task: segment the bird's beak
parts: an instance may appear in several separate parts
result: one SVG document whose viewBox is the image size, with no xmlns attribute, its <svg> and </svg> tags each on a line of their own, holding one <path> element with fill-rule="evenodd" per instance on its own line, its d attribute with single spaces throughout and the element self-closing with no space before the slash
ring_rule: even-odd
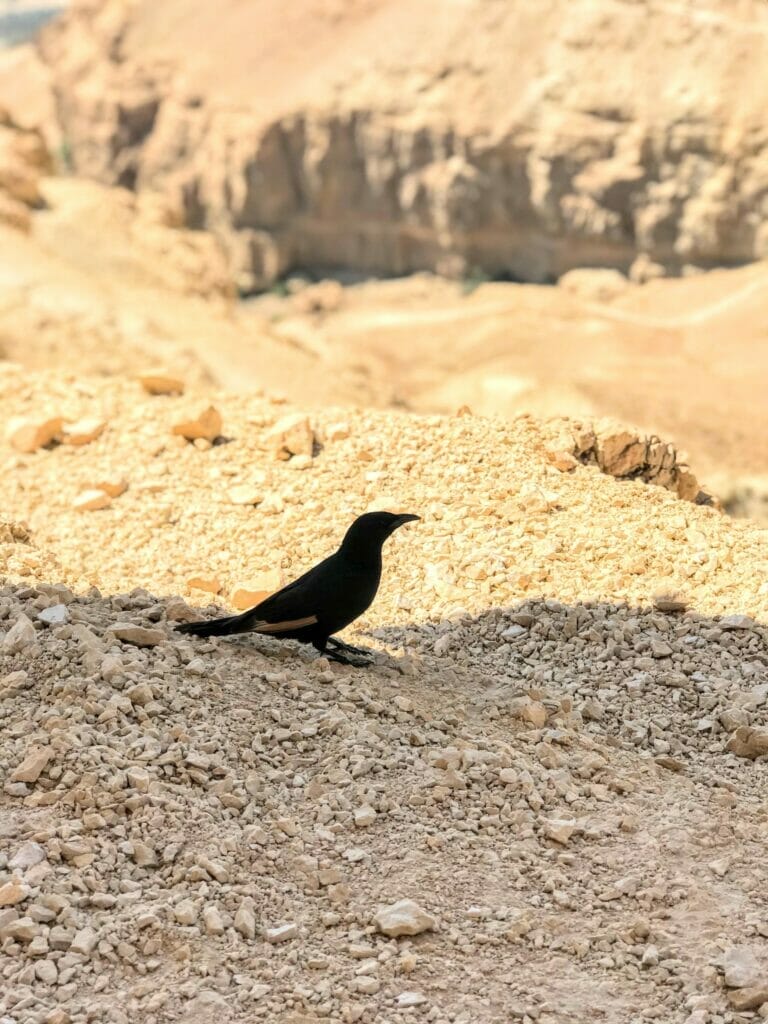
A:
<svg viewBox="0 0 768 1024">
<path fill-rule="evenodd" d="M 417 515 L 413 514 L 400 514 L 397 518 L 397 527 L 409 522 L 416 521 L 420 521 L 421 517 Z"/>
</svg>

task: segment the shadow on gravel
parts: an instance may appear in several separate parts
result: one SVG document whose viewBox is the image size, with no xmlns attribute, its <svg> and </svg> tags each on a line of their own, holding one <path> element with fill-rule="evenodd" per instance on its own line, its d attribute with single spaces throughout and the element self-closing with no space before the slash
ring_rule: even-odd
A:
<svg viewBox="0 0 768 1024">
<path fill-rule="evenodd" d="M 332 665 L 333 673 L 353 681 L 358 672 L 414 677 L 424 689 L 449 687 L 491 720 L 506 716 L 523 720 L 529 728 L 573 727 L 608 738 L 617 746 L 642 752 L 671 770 L 683 770 L 689 757 L 718 754 L 718 768 L 735 757 L 768 760 L 768 627 L 740 614 L 711 618 L 688 611 L 672 612 L 607 603 L 564 604 L 542 598 L 488 611 L 478 616 L 460 615 L 435 623 L 418 623 L 347 632 L 347 639 L 358 644 L 367 636 L 388 649 L 377 649 L 369 669 Z M 49 638 L 52 652 L 74 640 L 87 647 L 91 633 L 103 653 L 112 648 L 143 650 L 148 658 L 169 656 L 169 645 L 177 646 L 181 664 L 201 653 L 251 651 L 280 669 L 315 662 L 314 650 L 303 645 L 245 634 L 211 641 L 175 634 L 177 620 L 191 617 L 185 602 L 178 597 L 158 598 L 140 588 L 128 594 L 103 595 L 94 589 L 80 596 L 57 584 L 10 585 L 0 578 L 0 667 L 4 673 L 21 666 L 32 629 Z M 141 627 L 133 636 L 129 626 Z M 96 654 L 89 660 L 96 669 Z"/>
<path fill-rule="evenodd" d="M 768 759 L 768 627 L 739 614 L 712 618 L 689 611 L 672 612 L 607 603 L 566 604 L 544 599 L 525 601 L 505 609 L 492 609 L 476 617 L 465 615 L 439 622 L 369 630 L 364 634 L 425 664 L 433 678 L 462 677 L 476 704 L 484 705 L 490 715 L 522 717 L 531 724 L 570 725 L 611 738 L 616 745 L 644 752 L 672 770 L 683 770 L 687 758 L 702 753 Z"/>
</svg>

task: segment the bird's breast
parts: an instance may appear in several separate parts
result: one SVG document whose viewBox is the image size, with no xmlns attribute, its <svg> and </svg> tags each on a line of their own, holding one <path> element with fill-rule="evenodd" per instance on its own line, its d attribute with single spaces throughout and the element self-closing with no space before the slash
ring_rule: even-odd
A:
<svg viewBox="0 0 768 1024">
<path fill-rule="evenodd" d="M 371 605 L 377 593 L 381 575 L 381 567 L 360 568 L 353 566 L 344 566 L 334 582 L 334 591 L 326 607 L 327 613 L 322 617 L 330 633 L 342 629 L 353 621 Z"/>
</svg>

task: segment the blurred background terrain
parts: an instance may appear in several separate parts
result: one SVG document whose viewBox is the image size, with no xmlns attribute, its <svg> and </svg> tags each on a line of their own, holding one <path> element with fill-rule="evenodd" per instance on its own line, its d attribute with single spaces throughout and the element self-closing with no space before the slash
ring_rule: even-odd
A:
<svg viewBox="0 0 768 1024">
<path fill-rule="evenodd" d="M 759 0 L 550 0 L 534 5 L 485 0 L 446 4 L 437 0 L 303 0 L 286 10 L 263 0 L 206 5 L 194 0 L 76 2 L 57 17 L 55 6 L 6 0 L 0 12 L 0 70 L 0 356 L 31 366 L 78 366 L 109 374 L 160 361 L 230 389 L 264 387 L 304 404 L 340 403 L 444 412 L 467 404 L 476 414 L 612 416 L 676 443 L 732 511 L 763 518 L 768 500 L 768 446 L 764 395 L 768 378 L 768 165 L 766 135 L 768 8 Z"/>
<path fill-rule="evenodd" d="M 67 4 L 0 0 L 0 877 L 0 1024 L 378 1024 L 419 1020 L 437 1024 L 743 1024 L 768 1017 L 765 851 L 768 844 L 768 5 L 765 0 L 80 0 Z M 373 655 L 366 671 L 266 638 L 182 639 L 174 626 L 217 611 L 250 609 L 329 553 L 355 515 L 388 508 L 422 517 L 388 544 L 380 593 L 346 635 Z"/>
</svg>

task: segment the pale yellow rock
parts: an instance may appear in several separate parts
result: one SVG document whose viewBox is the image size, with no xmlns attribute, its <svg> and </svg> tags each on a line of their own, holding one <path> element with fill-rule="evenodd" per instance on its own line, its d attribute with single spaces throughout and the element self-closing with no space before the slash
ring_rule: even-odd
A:
<svg viewBox="0 0 768 1024">
<path fill-rule="evenodd" d="M 278 459 L 286 460 L 296 455 L 303 455 L 312 456 L 314 447 L 314 433 L 308 417 L 302 414 L 290 414 L 280 419 L 268 432 L 265 439 L 266 446 Z"/>
<path fill-rule="evenodd" d="M 44 1024 L 70 1024 L 71 1020 L 70 1014 L 65 1010 L 59 1007 L 54 1009 L 48 1013 L 44 1019 Z"/>
<path fill-rule="evenodd" d="M 325 431 L 325 437 L 328 442 L 337 442 L 349 438 L 350 434 L 350 428 L 348 423 L 344 422 L 338 422 L 330 425 Z"/>
<path fill-rule="evenodd" d="M 97 488 L 93 488 L 82 492 L 76 497 L 73 503 L 73 507 L 78 511 L 95 511 L 104 509 L 110 506 L 112 502 L 112 497 L 105 491 Z"/>
<path fill-rule="evenodd" d="M 574 469 L 579 464 L 574 455 L 569 452 L 561 450 L 549 451 L 546 454 L 547 462 L 560 472 L 569 472 Z"/>
<path fill-rule="evenodd" d="M 414 900 L 404 899 L 387 906 L 380 908 L 374 917 L 373 922 L 379 931 L 390 937 L 411 936 L 434 929 L 436 923 L 434 918 L 420 907 Z"/>
<path fill-rule="evenodd" d="M 243 611 L 256 606 L 268 597 L 274 591 L 264 590 L 254 590 L 242 587 L 238 587 L 233 590 L 230 601 L 235 609 Z"/>
<path fill-rule="evenodd" d="M 12 879 L 0 887 L 0 907 L 14 906 L 24 901 L 29 896 L 29 887 L 17 879 Z"/>
<path fill-rule="evenodd" d="M 289 923 L 279 926 L 266 929 L 265 933 L 265 937 L 270 944 L 278 944 L 297 937 L 298 933 L 298 926 L 294 923 Z"/>
<path fill-rule="evenodd" d="M 528 700 L 522 704 L 518 712 L 518 717 L 536 728 L 543 728 L 546 724 L 548 715 L 546 707 L 539 701 Z"/>
<path fill-rule="evenodd" d="M 154 849 L 148 845 L 142 842 L 133 842 L 133 860 L 139 867 L 150 867 L 157 865 L 157 858 Z"/>
<path fill-rule="evenodd" d="M 768 729 L 744 726 L 737 729 L 728 742 L 725 749 L 739 757 L 750 759 L 754 759 L 768 754 Z"/>
<path fill-rule="evenodd" d="M 63 439 L 64 443 L 76 446 L 88 444 L 98 438 L 106 428 L 106 421 L 98 418 L 85 418 L 72 423 L 65 423 L 62 430 Z"/>
<path fill-rule="evenodd" d="M 652 599 L 654 607 L 659 610 L 665 612 L 681 612 L 686 610 L 688 606 L 688 602 L 684 595 L 679 591 L 673 588 L 662 587 L 655 592 Z"/>
<path fill-rule="evenodd" d="M 565 819 L 549 819 L 544 822 L 544 835 L 548 838 L 556 842 L 561 845 L 567 845 L 576 829 L 576 821 Z"/>
<path fill-rule="evenodd" d="M 354 810 L 354 822 L 356 827 L 361 828 L 367 828 L 375 822 L 377 815 L 375 809 L 369 805 L 364 805 Z"/>
<path fill-rule="evenodd" d="M 728 992 L 728 999 L 732 1008 L 740 1012 L 753 1010 L 768 1004 L 768 979 L 760 984 L 744 988 L 735 989 Z"/>
<path fill-rule="evenodd" d="M 263 493 L 257 487 L 247 484 L 243 484 L 234 486 L 228 490 L 227 495 L 229 502 L 236 505 L 258 505 L 263 499 Z"/>
<path fill-rule="evenodd" d="M 276 591 L 281 589 L 285 581 L 281 570 L 275 569 L 263 573 L 246 582 L 236 585 L 231 594 L 230 603 L 239 610 L 245 610 L 254 606 Z"/>
<path fill-rule="evenodd" d="M 64 420 L 58 416 L 51 417 L 34 419 L 16 418 L 10 421 L 6 433 L 6 437 L 13 448 L 18 451 L 27 454 L 31 453 L 49 444 L 60 436 Z"/>
<path fill-rule="evenodd" d="M 410 511 L 402 501 L 390 495 L 383 495 L 383 496 L 373 499 L 368 505 L 364 511 L 369 512 L 384 511 L 397 514 L 404 513 Z"/>
<path fill-rule="evenodd" d="M 205 592 L 215 595 L 221 591 L 221 581 L 216 577 L 212 577 L 192 576 L 187 581 L 187 586 L 191 589 L 199 590 Z"/>
<path fill-rule="evenodd" d="M 108 479 L 95 481 L 89 489 L 103 491 L 112 498 L 120 497 L 128 488 L 128 482 L 125 478 L 115 477 Z"/>
<path fill-rule="evenodd" d="M 126 691 L 127 698 L 136 706 L 144 706 L 150 703 L 153 699 L 153 692 L 151 687 L 146 683 L 138 683 Z M 137 788 L 142 788 L 142 782 L 141 777 L 133 780 Z"/>
<path fill-rule="evenodd" d="M 110 630 L 119 640 L 143 647 L 153 647 L 165 641 L 165 635 L 162 630 L 150 628 L 127 622 L 119 622 L 110 626 Z"/>
<path fill-rule="evenodd" d="M 140 375 L 138 380 L 146 392 L 152 395 L 182 395 L 186 386 L 183 380 L 158 369 L 148 371 Z"/>
<path fill-rule="evenodd" d="M 216 407 L 210 406 L 193 419 L 181 421 L 173 426 L 172 430 L 173 434 L 182 436 L 190 441 L 201 440 L 211 442 L 221 435 L 222 425 L 222 418 Z"/>
<path fill-rule="evenodd" d="M 234 920 L 234 929 L 246 938 L 251 939 L 255 938 L 256 922 L 252 900 L 246 898 L 240 905 L 236 913 Z"/>
<path fill-rule="evenodd" d="M 53 756 L 53 750 L 49 747 L 37 747 L 28 753 L 22 762 L 12 773 L 11 780 L 15 782 L 33 783 L 37 780 Z"/>
</svg>

